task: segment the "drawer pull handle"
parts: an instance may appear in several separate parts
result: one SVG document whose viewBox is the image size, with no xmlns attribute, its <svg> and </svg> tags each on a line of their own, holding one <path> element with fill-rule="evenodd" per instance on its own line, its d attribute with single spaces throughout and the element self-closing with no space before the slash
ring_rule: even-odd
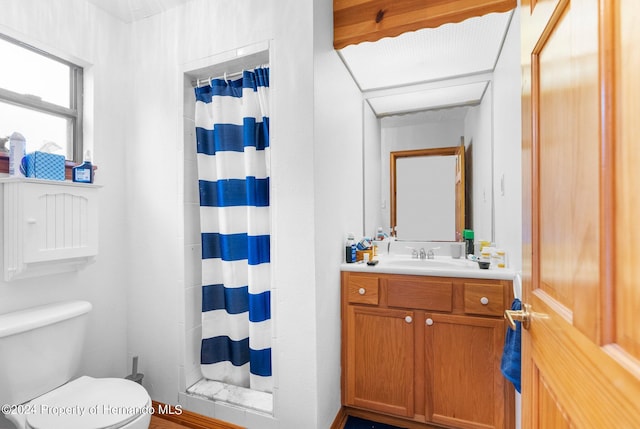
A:
<svg viewBox="0 0 640 429">
<path fill-rule="evenodd" d="M 412 323 L 412 317 L 410 316 L 406 316 L 405 319 L 406 323 Z"/>
<path fill-rule="evenodd" d="M 482 297 L 480 300 L 481 304 L 486 305 L 489 303 L 489 299 L 486 297 Z"/>
<path fill-rule="evenodd" d="M 365 295 L 366 291 L 366 289 L 364 288 L 360 288 L 358 291 L 359 294 L 361 295 Z"/>
<path fill-rule="evenodd" d="M 435 323 L 434 322 L 431 318 L 427 318 L 425 322 L 427 326 L 431 326 Z"/>
</svg>

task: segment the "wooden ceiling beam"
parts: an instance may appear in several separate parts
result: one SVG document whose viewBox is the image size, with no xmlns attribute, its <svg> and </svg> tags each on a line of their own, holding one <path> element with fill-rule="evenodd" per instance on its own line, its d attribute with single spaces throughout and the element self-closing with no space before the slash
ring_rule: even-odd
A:
<svg viewBox="0 0 640 429">
<path fill-rule="evenodd" d="M 447 23 L 461 22 L 471 17 L 480 16 L 494 12 L 505 12 L 515 8 L 518 0 L 333 0 L 334 10 L 334 49 L 341 49 L 349 45 L 367 41 L 372 42 L 385 37 L 395 37 L 405 32 L 418 30 L 424 28 L 434 28 Z"/>
</svg>

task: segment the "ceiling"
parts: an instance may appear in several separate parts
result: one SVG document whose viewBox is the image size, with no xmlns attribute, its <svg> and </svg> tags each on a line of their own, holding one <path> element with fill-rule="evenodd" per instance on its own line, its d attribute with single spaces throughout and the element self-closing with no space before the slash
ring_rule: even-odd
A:
<svg viewBox="0 0 640 429">
<path fill-rule="evenodd" d="M 186 3 L 192 0 L 86 0 L 92 4 L 125 22 L 131 22 L 145 18 Z"/>
<path fill-rule="evenodd" d="M 405 33 L 399 36 L 348 46 L 338 51 L 340 56 L 374 111 L 380 117 L 389 115 L 464 105 L 475 105 L 481 101 L 501 50 L 505 35 L 511 21 L 512 11 L 470 18 L 462 22 Z M 187 3 L 193 0 L 86 0 L 125 22 L 134 22 Z"/>
<path fill-rule="evenodd" d="M 347 46 L 338 52 L 361 90 L 378 116 L 449 107 L 453 105 L 471 105 L 479 103 L 485 91 L 501 50 L 505 36 L 511 21 L 512 12 L 493 13 L 456 23 L 405 33 L 397 37 Z"/>
</svg>

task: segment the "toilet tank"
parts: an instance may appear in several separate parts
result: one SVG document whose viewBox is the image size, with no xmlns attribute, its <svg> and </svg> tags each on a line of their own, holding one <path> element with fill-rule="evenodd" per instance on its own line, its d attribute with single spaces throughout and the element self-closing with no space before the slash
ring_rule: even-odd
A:
<svg viewBox="0 0 640 429">
<path fill-rule="evenodd" d="M 35 307 L 0 315 L 0 404 L 20 404 L 31 400 L 71 380 L 78 372 L 86 328 L 87 315 L 92 308 L 91 303 L 84 301 L 70 301 Z"/>
</svg>

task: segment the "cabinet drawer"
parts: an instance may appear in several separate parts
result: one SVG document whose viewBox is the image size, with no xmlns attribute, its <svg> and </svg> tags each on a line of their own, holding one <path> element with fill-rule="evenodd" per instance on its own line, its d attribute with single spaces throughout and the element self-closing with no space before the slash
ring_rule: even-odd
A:
<svg viewBox="0 0 640 429">
<path fill-rule="evenodd" d="M 379 279 L 376 277 L 352 275 L 349 280 L 347 295 L 348 303 L 354 303 L 378 305 L 379 301 Z"/>
<path fill-rule="evenodd" d="M 387 287 L 387 302 L 390 307 L 398 307 L 450 312 L 452 309 L 452 282 L 449 281 L 413 280 L 389 279 Z"/>
<path fill-rule="evenodd" d="M 503 289 L 503 284 L 498 284 L 464 283 L 464 309 L 465 313 L 494 316 L 502 316 L 505 308 L 504 304 Z"/>
</svg>

